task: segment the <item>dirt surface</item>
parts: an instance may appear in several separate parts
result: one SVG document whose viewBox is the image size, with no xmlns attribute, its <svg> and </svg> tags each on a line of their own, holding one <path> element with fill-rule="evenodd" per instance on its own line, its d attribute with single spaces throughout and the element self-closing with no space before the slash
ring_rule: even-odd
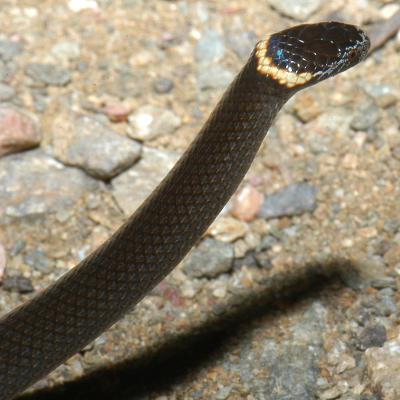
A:
<svg viewBox="0 0 400 400">
<path fill-rule="evenodd" d="M 374 381 L 373 369 L 360 342 L 370 326 L 385 326 L 386 340 L 397 338 L 400 318 L 396 308 L 400 301 L 397 285 L 400 281 L 400 136 L 399 131 L 400 65 L 399 40 L 392 39 L 356 68 L 299 94 L 285 106 L 250 170 L 249 181 L 258 176 L 257 189 L 266 195 L 286 186 L 289 181 L 306 181 L 317 188 L 317 209 L 312 213 L 273 219 L 267 223 L 284 235 L 267 252 L 273 268 L 266 271 L 242 264 L 230 273 L 230 296 L 213 296 L 214 280 L 204 280 L 200 290 L 192 297 L 184 297 L 179 290 L 186 278 L 181 267 L 131 313 L 89 347 L 36 385 L 35 390 L 56 386 L 56 391 L 31 393 L 31 398 L 184 399 L 306 399 L 310 392 L 315 398 L 374 399 L 374 393 L 385 399 L 394 399 Z M 12 103 L 39 116 L 43 132 L 41 147 L 53 143 L 52 127 L 55 118 L 66 108 L 77 108 L 99 118 L 120 134 L 127 136 L 128 122 L 113 123 L 104 118 L 103 107 L 109 104 L 126 104 L 132 111 L 149 104 L 172 110 L 183 122 L 173 135 L 161 135 L 144 143 L 160 150 L 184 151 L 223 93 L 223 88 L 201 89 L 198 84 L 199 62 L 195 55 L 196 45 L 206 30 L 215 29 L 225 41 L 225 54 L 214 62 L 236 74 L 244 63 L 228 42 L 229 34 L 251 31 L 259 38 L 302 21 L 283 16 L 266 2 L 212 1 L 98 1 L 98 7 L 77 12 L 70 10 L 66 1 L 44 0 L 32 6 L 32 1 L 9 1 L 0 3 L 1 39 L 21 44 L 21 51 L 6 63 L 11 72 L 5 81 L 17 91 Z M 45 287 L 78 262 L 80 250 L 91 251 L 107 238 L 124 220 L 107 183 L 101 183 L 98 191 L 86 194 L 70 209 L 55 214 L 14 220 L 0 226 L 0 242 L 6 250 L 7 270 L 17 270 L 33 284 L 34 292 L 23 294 L 0 289 L 1 311 L 5 313 Z M 369 28 L 392 13 L 386 1 L 354 2 L 339 1 L 319 5 L 305 22 L 336 19 Z M 72 71 L 71 81 L 64 86 L 34 87 L 24 68 L 32 62 L 57 64 Z M 278 380 L 288 376 L 303 378 L 286 365 L 303 365 L 312 388 L 294 397 L 279 397 L 279 386 L 286 393 L 292 391 Z M 32 272 L 24 257 L 41 247 L 57 269 L 46 274 Z M 81 50 L 77 57 L 58 58 L 51 49 L 60 42 L 75 42 Z M 128 73 L 135 84 L 132 93 L 113 92 L 121 76 Z M 154 86 L 161 77 L 173 82 L 172 90 L 160 94 Z M 382 293 L 387 287 L 372 282 L 388 278 L 395 289 Z M 18 240 L 25 242 L 24 250 L 14 257 L 11 252 Z M 271 157 L 279 157 L 271 164 L 284 165 L 290 177 L 279 168 L 269 168 Z M 262 236 L 256 219 L 250 223 L 250 230 Z M 389 312 L 378 307 L 386 297 L 390 299 Z M 308 365 L 309 356 L 295 351 L 312 348 L 313 358 Z M 360 322 L 359 313 L 364 310 L 371 315 L 368 321 Z M 268 358 L 278 357 L 277 363 L 265 367 Z M 375 113 L 374 121 L 365 123 L 365 119 Z M 241 284 L 235 293 L 233 279 Z M 76 378 L 78 383 L 61 385 Z M 348 361 L 351 367 L 339 367 Z"/>
</svg>

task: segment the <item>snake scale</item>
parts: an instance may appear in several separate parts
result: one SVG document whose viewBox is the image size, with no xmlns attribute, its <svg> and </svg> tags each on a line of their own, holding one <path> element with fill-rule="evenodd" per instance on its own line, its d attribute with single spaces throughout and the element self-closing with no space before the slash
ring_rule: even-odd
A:
<svg viewBox="0 0 400 400">
<path fill-rule="evenodd" d="M 43 291 L 0 319 L 0 400 L 10 399 L 46 375 L 92 341 L 129 311 L 163 279 L 167 276 L 201 237 L 235 191 L 249 168 L 268 130 L 282 107 L 293 94 L 318 82 L 350 68 L 364 59 L 370 46 L 369 38 L 361 29 L 352 25 L 330 21 L 316 24 L 299 25 L 265 37 L 257 44 L 248 61 L 231 84 L 199 133 L 170 172 L 132 216 L 103 244 L 73 269 Z"/>
</svg>

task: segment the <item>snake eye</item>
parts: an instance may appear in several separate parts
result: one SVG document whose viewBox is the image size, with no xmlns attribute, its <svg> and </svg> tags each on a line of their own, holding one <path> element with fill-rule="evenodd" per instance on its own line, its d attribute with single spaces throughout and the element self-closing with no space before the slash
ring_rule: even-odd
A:
<svg viewBox="0 0 400 400">
<path fill-rule="evenodd" d="M 349 57 L 350 61 L 354 61 L 357 55 L 357 54 L 356 50 L 352 50 L 349 55 Z"/>
</svg>

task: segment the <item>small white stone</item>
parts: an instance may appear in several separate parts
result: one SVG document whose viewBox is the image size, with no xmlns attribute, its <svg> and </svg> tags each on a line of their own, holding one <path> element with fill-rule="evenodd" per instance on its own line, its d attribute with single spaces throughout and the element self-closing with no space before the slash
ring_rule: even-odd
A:
<svg viewBox="0 0 400 400">
<path fill-rule="evenodd" d="M 77 12 L 81 11 L 85 9 L 97 9 L 98 5 L 96 1 L 92 0 L 71 0 L 68 2 L 68 6 L 72 11 Z"/>
</svg>

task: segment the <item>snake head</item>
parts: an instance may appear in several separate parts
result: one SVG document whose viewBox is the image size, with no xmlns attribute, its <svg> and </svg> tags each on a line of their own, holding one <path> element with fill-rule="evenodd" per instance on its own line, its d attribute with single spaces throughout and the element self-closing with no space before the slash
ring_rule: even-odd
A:
<svg viewBox="0 0 400 400">
<path fill-rule="evenodd" d="M 257 44 L 254 55 L 257 59 L 257 70 L 272 79 L 275 87 L 277 82 L 282 92 L 282 85 L 289 89 L 290 93 L 312 85 L 348 69 L 362 61 L 366 56 L 370 47 L 370 40 L 364 31 L 356 26 L 334 21 L 329 21 L 311 25 L 309 24 L 299 25 L 277 33 L 267 36 Z"/>
</svg>

